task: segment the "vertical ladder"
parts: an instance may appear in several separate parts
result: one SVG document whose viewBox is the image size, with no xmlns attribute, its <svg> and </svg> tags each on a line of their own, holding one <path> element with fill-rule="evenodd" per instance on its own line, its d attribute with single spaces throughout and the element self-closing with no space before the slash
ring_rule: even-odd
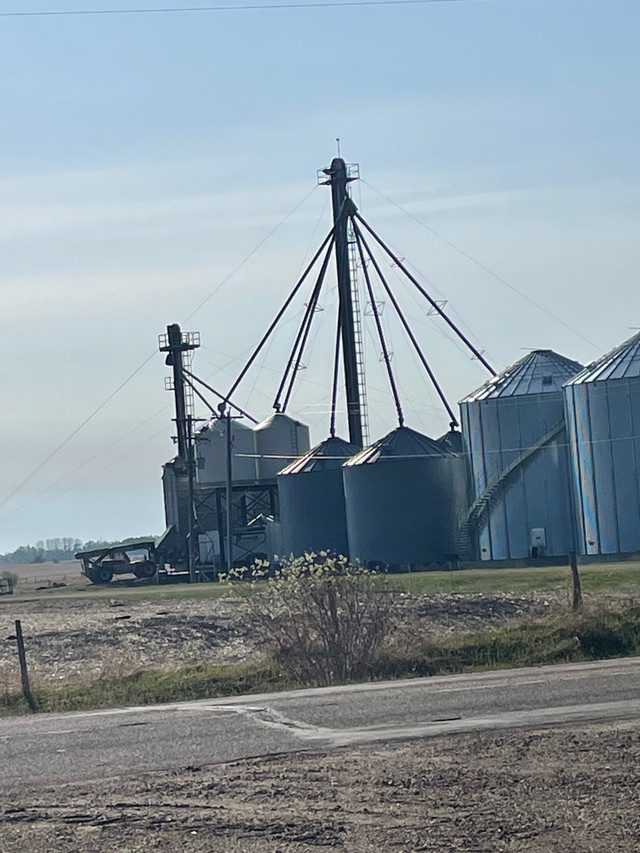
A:
<svg viewBox="0 0 640 853">
<path fill-rule="evenodd" d="M 370 442 L 365 362 L 365 355 L 362 322 L 362 314 L 359 296 L 358 279 L 359 260 L 355 236 L 351 220 L 349 220 L 348 236 L 349 256 L 352 296 L 354 333 L 357 365 L 358 382 L 360 397 L 362 432 L 363 447 L 367 447 Z"/>
<path fill-rule="evenodd" d="M 185 384 L 184 392 L 185 400 L 185 408 L 187 416 L 195 417 L 194 393 L 190 384 Z M 200 332 L 182 332 L 182 342 L 193 347 L 200 347 Z M 186 350 L 183 354 L 183 366 L 191 372 L 194 353 L 194 348 Z"/>
</svg>

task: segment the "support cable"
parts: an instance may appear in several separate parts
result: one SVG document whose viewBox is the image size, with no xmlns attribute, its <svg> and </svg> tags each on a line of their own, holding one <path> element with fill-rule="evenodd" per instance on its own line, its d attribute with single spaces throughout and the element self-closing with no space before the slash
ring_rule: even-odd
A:
<svg viewBox="0 0 640 853">
<path fill-rule="evenodd" d="M 219 414 L 218 410 L 212 405 L 200 391 L 190 380 L 185 377 L 184 380 L 185 383 L 193 392 L 205 405 L 211 412 L 216 418 Z"/>
<path fill-rule="evenodd" d="M 191 379 L 199 383 L 221 400 L 229 405 L 245 417 L 249 419 L 252 423 L 257 424 L 258 420 L 256 419 L 238 405 L 232 402 L 220 392 L 218 391 L 206 382 L 189 371 L 183 368 L 183 373 Z M 217 409 L 215 412 L 216 416 L 220 415 Z M 197 390 L 191 386 L 195 392 Z M 208 407 L 209 403 L 205 401 Z"/>
<path fill-rule="evenodd" d="M 311 270 L 331 239 L 333 238 L 335 230 L 335 225 L 324 240 L 284 303 L 260 341 L 224 399 L 223 402 L 228 403 L 232 395 L 236 390 L 278 324 L 280 320 L 299 291 Z"/>
<path fill-rule="evenodd" d="M 376 303 L 374 291 L 368 269 L 361 239 L 354 225 L 354 233 L 368 293 L 376 326 L 389 381 L 396 408 L 400 428 L 404 425 L 404 415 L 395 379 L 391 365 L 391 361 L 383 330 L 379 311 Z"/>
<path fill-rule="evenodd" d="M 572 333 L 599 351 L 602 351 L 602 347 L 593 342 L 542 305 L 534 300 L 503 277 L 473 256 L 461 248 L 452 241 L 427 224 L 397 202 L 361 178 L 360 182 L 364 184 L 377 194 L 413 220 L 419 225 L 439 239 L 455 251 L 503 285 L 518 295 Z"/>
<path fill-rule="evenodd" d="M 332 239 L 329 246 L 315 285 L 305 311 L 287 362 L 284 372 L 277 390 L 273 405 L 274 410 L 278 412 L 286 408 L 286 401 L 281 410 L 280 399 L 289 378 L 289 374 L 294 364 L 302 340 L 308 333 L 308 328 L 311 324 L 316 307 L 326 271 L 327 266 L 334 244 L 334 240 Z"/>
<path fill-rule="evenodd" d="M 341 342 L 341 314 L 338 308 L 337 323 L 337 330 L 336 334 L 334 358 L 330 416 L 330 436 L 335 439 L 336 427 L 336 417 L 337 399 L 339 375 L 340 346 Z"/>
<path fill-rule="evenodd" d="M 300 342 L 297 358 L 291 374 L 282 409 L 283 413 L 287 409 L 290 399 L 301 365 L 303 355 L 305 350 L 319 297 L 333 249 L 333 240 L 325 256 L 321 269 L 320 269 L 317 282 L 309 304 L 311 308 L 308 317 L 308 321 Z"/>
<path fill-rule="evenodd" d="M 293 366 L 300 342 L 311 316 L 315 309 L 312 293 L 312 297 L 306 307 L 303 318 L 298 329 L 287 363 L 279 384 L 273 404 L 273 409 L 277 412 L 283 411 L 280 401 L 283 391 L 289 377 L 289 373 Z"/>
<path fill-rule="evenodd" d="M 435 311 L 439 314 L 475 356 L 491 374 L 493 377 L 497 375 L 495 371 L 479 351 L 422 286 L 403 263 L 387 245 L 358 213 L 354 213 L 351 219 L 357 219 L 367 230 L 397 266 L 422 294 L 427 300 Z"/>
<path fill-rule="evenodd" d="M 369 256 L 378 276 L 384 287 L 405 329 L 424 367 L 450 418 L 451 428 L 459 426 L 458 421 L 424 354 L 391 289 L 376 259 L 372 253 L 367 242 L 357 224 L 353 222 L 354 232 L 361 241 Z"/>
</svg>

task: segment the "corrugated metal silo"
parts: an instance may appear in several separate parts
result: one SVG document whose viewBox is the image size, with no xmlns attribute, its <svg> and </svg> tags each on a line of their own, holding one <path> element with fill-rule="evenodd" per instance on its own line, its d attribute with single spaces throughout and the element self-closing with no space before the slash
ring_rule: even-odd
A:
<svg viewBox="0 0 640 853">
<path fill-rule="evenodd" d="M 291 460 L 301 456 L 309 450 L 310 444 L 309 427 L 283 413 L 274 413 L 253 428 L 258 456 L 258 474 L 260 480 L 274 479 L 280 470 L 286 466 Z"/>
<path fill-rule="evenodd" d="M 196 457 L 198 461 L 197 476 L 198 482 L 204 484 L 224 484 L 226 480 L 227 434 L 227 423 L 225 418 L 218 420 L 213 420 L 199 431 L 195 436 L 196 450 Z M 254 430 L 236 418 L 231 418 L 232 453 L 232 473 L 234 482 L 255 482 L 258 478 L 256 459 L 256 444 Z"/>
<path fill-rule="evenodd" d="M 640 550 L 640 337 L 638 333 L 574 377 L 565 387 L 565 400 L 570 441 L 577 509 L 578 531 L 578 548 L 585 554 L 635 553 Z"/>
<path fill-rule="evenodd" d="M 480 558 L 486 560 L 513 559 L 536 556 L 565 554 L 573 548 L 573 517 L 571 509 L 570 482 L 562 385 L 581 369 L 581 365 L 550 350 L 535 350 L 463 400 L 460 405 L 465 449 L 469 455 L 473 502 L 463 528 L 460 550 L 467 546 L 472 558 L 477 544 Z"/>
<path fill-rule="evenodd" d="M 457 533 L 467 506 L 465 458 L 445 445 L 404 426 L 396 429 L 348 461 L 343 468 L 350 556 L 363 562 L 396 565 L 426 566 L 441 562 L 456 552 Z"/>
<path fill-rule="evenodd" d="M 278 486 L 283 554 L 298 556 L 308 551 L 333 551 L 348 557 L 348 543 L 342 465 L 357 452 L 358 448 L 349 442 L 337 437 L 330 437 L 312 449 L 304 456 L 288 465 L 277 475 Z"/>
<path fill-rule="evenodd" d="M 186 471 L 177 458 L 166 463 L 163 467 L 162 480 L 164 497 L 165 517 L 165 523 L 167 528 L 174 526 L 176 530 L 183 532 L 188 529 L 187 492 L 188 488 Z"/>
</svg>

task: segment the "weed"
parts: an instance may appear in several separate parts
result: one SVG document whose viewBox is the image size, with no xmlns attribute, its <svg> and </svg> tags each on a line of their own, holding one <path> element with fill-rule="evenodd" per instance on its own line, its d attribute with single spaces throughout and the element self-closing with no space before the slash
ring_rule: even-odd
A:
<svg viewBox="0 0 640 853">
<path fill-rule="evenodd" d="M 254 663 L 217 666 L 209 665 L 191 665 L 171 671 L 145 670 L 125 676 L 99 678 L 89 683 L 37 688 L 33 692 L 39 711 L 50 712 L 72 711 L 96 708 L 153 704 L 237 695 L 260 692 L 268 692 L 293 686 L 278 669 L 269 664 Z M 20 693 L 6 693 L 0 696 L 0 715 L 26 713 L 26 705 Z"/>
<path fill-rule="evenodd" d="M 427 676 L 490 669 L 584 661 L 640 654 L 640 607 L 636 605 L 621 611 L 601 609 L 578 616 L 554 616 L 529 624 L 505 627 L 487 632 L 462 634 L 424 643 L 413 648 L 387 648 L 375 661 L 372 674 L 375 679 Z M 191 665 L 171 671 L 146 670 L 131 675 L 101 678 L 90 683 L 33 689 L 38 708 L 42 711 L 67 711 L 118 706 L 150 704 L 249 694 L 308 686 L 308 682 L 295 680 L 273 661 L 264 659 L 251 663 L 223 665 Z M 27 713 L 26 703 L 19 692 L 4 692 L 0 697 L 0 715 Z"/>
<path fill-rule="evenodd" d="M 386 678 L 456 673 L 484 669 L 529 666 L 601 659 L 640 654 L 640 607 L 634 606 L 621 611 L 604 608 L 579 616 L 556 616 L 527 624 L 508 626 L 475 634 L 461 634 L 440 640 L 426 642 L 413 649 L 391 649 L 379 658 L 376 676 Z"/>
</svg>

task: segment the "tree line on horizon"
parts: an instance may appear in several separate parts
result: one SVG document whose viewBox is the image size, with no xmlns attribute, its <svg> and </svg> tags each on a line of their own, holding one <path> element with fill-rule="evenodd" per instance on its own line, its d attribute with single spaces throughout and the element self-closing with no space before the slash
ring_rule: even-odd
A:
<svg viewBox="0 0 640 853">
<path fill-rule="evenodd" d="M 84 542 L 76 538 L 66 537 L 43 540 L 39 540 L 33 545 L 22 545 L 12 552 L 0 554 L 0 564 L 15 563 L 23 564 L 28 563 L 58 562 L 72 560 L 77 552 L 83 550 L 89 550 L 113 546 L 122 543 L 126 543 L 145 537 L 137 536 L 119 540 L 89 540 Z M 146 538 L 152 539 L 156 537 L 152 535 Z"/>
</svg>

